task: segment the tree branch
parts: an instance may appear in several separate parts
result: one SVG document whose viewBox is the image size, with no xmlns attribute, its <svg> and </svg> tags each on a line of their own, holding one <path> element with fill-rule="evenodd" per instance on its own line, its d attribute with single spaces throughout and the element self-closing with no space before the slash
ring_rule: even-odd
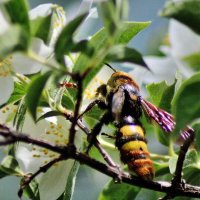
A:
<svg viewBox="0 0 200 200">
<path fill-rule="evenodd" d="M 45 141 L 43 141 L 31 138 L 31 137 L 21 133 L 4 128 L 3 129 L 1 125 L 0 135 L 4 137 L 6 142 L 6 140 L 10 140 L 10 142 L 12 138 L 13 143 L 18 142 L 22 142 L 30 144 L 30 143 L 41 147 L 46 148 L 57 153 L 59 153 L 63 160 L 70 158 L 78 161 L 82 164 L 85 164 L 92 168 L 97 170 L 102 173 L 115 179 L 117 179 L 119 175 L 119 171 L 114 167 L 109 166 L 90 157 L 80 152 L 75 152 L 71 151 L 71 147 L 69 146 L 60 146 L 51 144 Z M 171 183 L 167 182 L 164 182 L 146 181 L 138 177 L 134 176 L 130 176 L 125 173 L 124 172 L 121 176 L 121 180 L 122 182 L 141 187 L 153 190 L 163 192 L 169 194 L 172 190 L 173 192 L 173 196 L 186 196 L 196 198 L 200 198 L 200 187 L 194 186 L 187 184 L 184 185 L 184 188 L 180 187 L 174 187 Z M 182 148 L 183 152 L 187 151 L 188 141 L 186 146 L 186 143 Z M 38 172 L 38 173 L 42 172 L 43 168 L 41 171 L 41 168 Z M 184 160 L 182 156 L 181 156 L 180 160 Z"/>
</svg>

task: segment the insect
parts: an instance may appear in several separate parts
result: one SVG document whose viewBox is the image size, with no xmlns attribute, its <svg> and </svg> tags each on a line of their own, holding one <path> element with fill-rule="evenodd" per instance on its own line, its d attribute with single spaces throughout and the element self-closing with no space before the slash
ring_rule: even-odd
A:
<svg viewBox="0 0 200 200">
<path fill-rule="evenodd" d="M 146 180 L 152 180 L 154 176 L 153 162 L 150 158 L 149 152 L 147 146 L 147 141 L 145 137 L 145 130 L 140 121 L 143 111 L 151 119 L 152 119 L 166 132 L 172 132 L 175 126 L 174 119 L 172 115 L 163 110 L 158 108 L 149 102 L 145 100 L 140 96 L 139 91 L 139 87 L 132 77 L 126 73 L 121 71 L 115 71 L 111 76 L 107 83 L 100 86 L 97 90 L 97 99 L 89 105 L 81 116 L 92 108 L 96 103 L 100 107 L 106 110 L 105 114 L 101 118 L 95 126 L 92 131 L 89 138 L 88 152 L 92 145 L 93 145 L 94 139 L 100 132 L 103 124 L 114 123 L 117 128 L 115 136 L 115 143 L 120 152 L 122 162 L 128 165 L 129 170 L 134 172 L 140 177 Z"/>
</svg>

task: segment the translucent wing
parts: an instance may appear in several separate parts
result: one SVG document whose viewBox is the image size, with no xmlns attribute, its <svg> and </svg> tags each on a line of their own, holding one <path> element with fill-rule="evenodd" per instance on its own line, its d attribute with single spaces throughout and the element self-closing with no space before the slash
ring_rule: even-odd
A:
<svg viewBox="0 0 200 200">
<path fill-rule="evenodd" d="M 124 107 L 125 96 L 123 88 L 119 87 L 116 92 L 114 92 L 112 99 L 112 113 L 116 121 L 117 119 L 117 122 L 120 118 L 121 112 L 122 114 L 123 105 Z"/>
<path fill-rule="evenodd" d="M 146 114 L 152 119 L 166 132 L 172 132 L 175 127 L 175 123 L 174 118 L 172 115 L 165 111 L 156 107 L 156 106 L 145 100 L 141 98 L 141 101 L 142 107 Z"/>
<path fill-rule="evenodd" d="M 195 134 L 194 128 L 193 130 L 190 126 L 186 126 L 180 133 L 180 134 L 176 142 L 177 144 L 181 145 L 185 143 L 186 141 L 190 140 L 194 140 Z"/>
</svg>

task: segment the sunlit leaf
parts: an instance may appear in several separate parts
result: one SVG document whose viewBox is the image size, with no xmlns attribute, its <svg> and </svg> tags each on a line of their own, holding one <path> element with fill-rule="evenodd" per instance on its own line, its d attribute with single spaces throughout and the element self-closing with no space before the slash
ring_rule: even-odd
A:
<svg viewBox="0 0 200 200">
<path fill-rule="evenodd" d="M 126 44 L 136 35 L 150 24 L 150 22 L 124 22 L 122 27 L 118 31 L 116 36 L 115 37 L 115 44 Z M 88 86 L 87 85 L 97 73 L 100 69 L 102 66 L 102 62 L 99 66 L 100 61 L 104 61 L 101 59 L 106 59 L 103 57 L 104 58 L 97 57 L 93 58 L 98 62 L 93 61 L 95 62 L 91 66 L 91 62 L 90 64 L 92 58 L 83 53 L 81 53 L 76 62 L 73 69 L 74 72 L 82 72 L 86 70 L 89 67 L 92 67 L 92 69 L 85 79 L 84 80 L 84 87 Z M 94 52 L 98 52 L 105 46 L 109 37 L 109 36 L 105 28 L 103 28 L 94 35 L 92 37 L 89 42 L 89 47 L 94 49 Z"/>
</svg>

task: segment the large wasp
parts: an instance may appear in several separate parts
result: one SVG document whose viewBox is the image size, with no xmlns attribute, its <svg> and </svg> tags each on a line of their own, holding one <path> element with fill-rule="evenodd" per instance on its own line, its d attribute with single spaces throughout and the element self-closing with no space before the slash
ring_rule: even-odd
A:
<svg viewBox="0 0 200 200">
<path fill-rule="evenodd" d="M 140 121 L 142 116 L 143 111 L 151 119 L 152 119 L 166 132 L 170 132 L 175 128 L 175 123 L 172 115 L 163 110 L 158 108 L 149 102 L 145 100 L 140 96 L 139 91 L 139 87 L 132 77 L 126 73 L 121 71 L 115 71 L 111 76 L 107 83 L 100 86 L 97 90 L 97 99 L 89 105 L 81 116 L 92 108 L 96 104 L 107 111 L 105 113 L 99 121 L 94 127 L 90 135 L 90 139 L 89 140 L 90 144 L 87 150 L 93 145 L 94 139 L 100 132 L 103 125 L 112 122 L 114 123 L 117 129 L 116 134 L 114 137 L 116 146 L 120 151 L 121 159 L 123 163 L 128 165 L 129 170 L 134 172 L 140 177 L 146 180 L 152 180 L 154 176 L 154 172 L 152 160 L 150 158 L 149 152 L 147 146 L 147 141 L 145 137 L 145 131 Z"/>
</svg>

